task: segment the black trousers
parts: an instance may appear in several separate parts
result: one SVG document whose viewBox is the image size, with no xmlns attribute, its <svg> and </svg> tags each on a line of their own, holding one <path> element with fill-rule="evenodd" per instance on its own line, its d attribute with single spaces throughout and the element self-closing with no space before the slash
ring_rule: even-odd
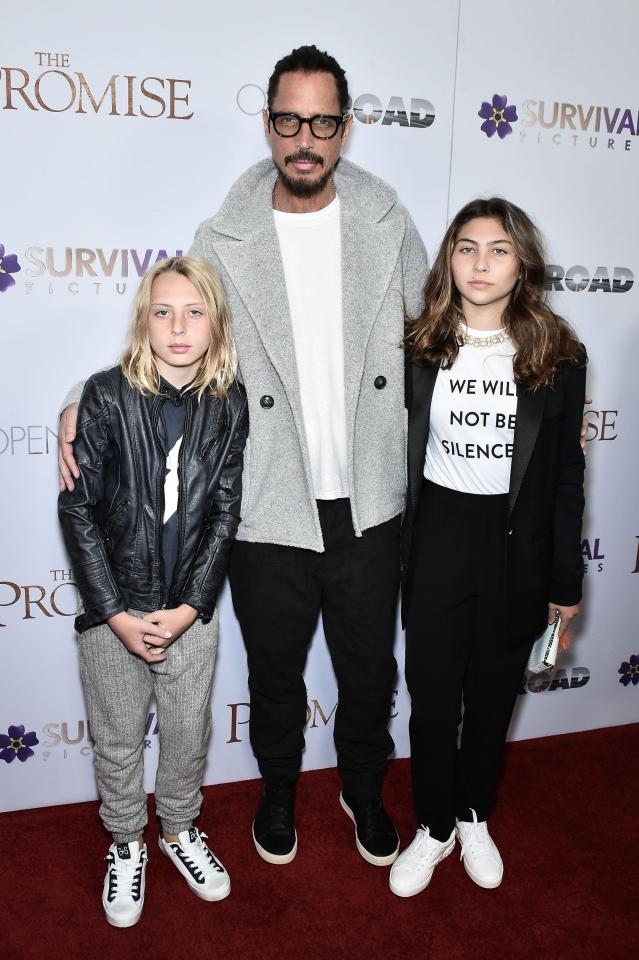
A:
<svg viewBox="0 0 639 960">
<path fill-rule="evenodd" d="M 519 685 L 532 645 L 509 647 L 505 619 L 505 545 L 508 495 L 489 496 L 460 493 L 424 481 L 418 508 L 410 574 L 411 585 L 406 620 L 406 679 L 412 702 L 410 733 L 413 788 L 416 817 L 439 840 L 447 839 L 455 825 L 455 817 L 470 821 L 473 808 L 479 820 L 485 820 L 494 802 L 506 736 Z M 458 733 L 463 707 L 463 722 L 460 739 Z"/>
<path fill-rule="evenodd" d="M 324 631 L 337 680 L 339 701 L 333 724 L 338 766 L 346 793 L 358 800 L 378 796 L 386 761 L 394 745 L 388 729 L 392 692 L 396 678 L 396 664 L 393 653 L 399 574 L 400 516 L 366 531 L 360 539 L 354 536 L 349 499 L 317 502 L 325 547 L 323 554 L 299 548 L 239 541 L 233 545 L 229 575 L 233 603 L 247 651 L 251 705 L 249 737 L 264 780 L 282 777 L 293 780 L 300 769 L 306 720 L 307 696 L 303 675 L 309 645 L 321 611 Z"/>
</svg>

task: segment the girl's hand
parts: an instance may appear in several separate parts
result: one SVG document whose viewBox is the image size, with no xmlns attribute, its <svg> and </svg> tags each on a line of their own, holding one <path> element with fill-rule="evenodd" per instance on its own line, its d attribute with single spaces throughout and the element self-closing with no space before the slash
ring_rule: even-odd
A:
<svg viewBox="0 0 639 960">
<path fill-rule="evenodd" d="M 548 608 L 548 624 L 552 624 L 558 612 L 561 620 L 559 638 L 561 649 L 565 649 L 569 643 L 569 639 L 567 636 L 563 644 L 561 642 L 567 629 L 574 618 L 578 616 L 580 612 L 580 605 L 567 606 L 563 606 L 549 601 Z"/>
<path fill-rule="evenodd" d="M 159 663 L 167 658 L 162 644 L 170 642 L 171 635 L 166 628 L 160 628 L 141 619 L 133 616 L 123 611 L 108 619 L 107 623 L 131 653 L 135 654 L 148 663 Z"/>
<path fill-rule="evenodd" d="M 163 609 L 146 614 L 142 620 L 146 623 L 155 625 L 162 639 L 153 642 L 153 646 L 166 648 L 173 642 L 193 624 L 199 615 L 199 610 L 187 604 L 182 604 L 175 608 Z"/>
<path fill-rule="evenodd" d="M 591 422 L 588 419 L 585 410 L 584 412 L 580 434 L 580 443 L 583 454 L 586 455 L 587 432 Z M 592 397 L 586 396 L 584 401 L 586 406 L 589 406 L 592 402 Z"/>
</svg>

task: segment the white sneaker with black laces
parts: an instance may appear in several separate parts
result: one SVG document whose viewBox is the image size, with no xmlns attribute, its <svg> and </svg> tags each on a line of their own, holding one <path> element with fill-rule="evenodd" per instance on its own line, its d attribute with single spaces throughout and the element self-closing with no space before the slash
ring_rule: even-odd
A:
<svg viewBox="0 0 639 960">
<path fill-rule="evenodd" d="M 144 843 L 141 847 L 138 841 L 125 843 L 112 843 L 106 858 L 108 865 L 104 883 L 102 900 L 107 921 L 112 925 L 118 927 L 129 927 L 135 925 L 140 918 L 144 904 L 145 886 L 145 876 L 147 860 L 147 849 Z"/>
<path fill-rule="evenodd" d="M 391 891 L 398 896 L 409 897 L 417 894 L 427 887 L 437 864 L 450 854 L 454 848 L 455 842 L 455 830 L 446 841 L 439 841 L 430 836 L 428 827 L 420 826 L 413 841 L 398 857 L 391 868 L 389 882 Z"/>
<path fill-rule="evenodd" d="M 204 900 L 211 901 L 221 900 L 228 896 L 231 888 L 229 875 L 203 840 L 208 836 L 194 826 L 178 834 L 178 842 L 165 840 L 160 835 L 159 840 L 160 848 L 174 864 L 178 870 L 185 878 L 191 890 Z"/>
<path fill-rule="evenodd" d="M 466 872 L 475 883 L 484 888 L 490 889 L 498 887 L 502 883 L 503 873 L 503 863 L 497 847 L 489 834 L 486 821 L 478 821 L 476 812 L 471 809 L 473 821 L 457 821 L 457 833 L 461 846 L 461 854 Z"/>
</svg>

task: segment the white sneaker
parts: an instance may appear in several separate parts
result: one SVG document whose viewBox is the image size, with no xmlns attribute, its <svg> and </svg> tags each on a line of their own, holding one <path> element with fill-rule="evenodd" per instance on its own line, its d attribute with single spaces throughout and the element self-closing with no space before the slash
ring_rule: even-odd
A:
<svg viewBox="0 0 639 960">
<path fill-rule="evenodd" d="M 228 896 L 231 888 L 229 875 L 203 840 L 208 836 L 194 826 L 178 834 L 179 842 L 166 842 L 160 834 L 159 839 L 160 848 L 174 864 L 178 870 L 185 878 L 190 888 L 201 898 L 208 901 L 218 901 Z"/>
<path fill-rule="evenodd" d="M 107 921 L 115 927 L 129 927 L 135 925 L 140 918 L 144 904 L 145 886 L 145 875 L 147 860 L 147 849 L 145 843 L 141 847 L 138 841 L 126 843 L 112 843 L 106 858 L 108 866 L 104 882 L 102 901 Z"/>
<path fill-rule="evenodd" d="M 464 866 L 467 873 L 475 883 L 484 888 L 490 889 L 498 887 L 502 883 L 503 873 L 503 863 L 497 847 L 488 832 L 486 821 L 478 821 L 476 813 L 472 808 L 473 822 L 456 820 L 457 826 L 456 830 L 461 846 L 460 858 L 464 860 Z"/>
<path fill-rule="evenodd" d="M 391 891 L 395 894 L 402 897 L 409 897 L 417 894 L 427 887 L 437 864 L 451 853 L 455 844 L 455 833 L 454 829 L 446 841 L 441 842 L 430 836 L 429 829 L 424 827 L 420 826 L 413 841 L 399 856 L 391 868 L 389 882 Z"/>
</svg>

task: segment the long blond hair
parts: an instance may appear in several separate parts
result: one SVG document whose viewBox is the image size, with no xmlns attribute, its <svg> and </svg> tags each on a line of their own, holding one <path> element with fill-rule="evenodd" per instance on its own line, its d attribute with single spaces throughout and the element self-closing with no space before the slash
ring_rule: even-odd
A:
<svg viewBox="0 0 639 960">
<path fill-rule="evenodd" d="M 582 363 L 582 355 L 579 341 L 569 324 L 551 310 L 546 301 L 545 284 L 545 266 L 541 236 L 528 215 L 516 205 L 499 197 L 470 201 L 453 219 L 446 232 L 425 286 L 423 312 L 417 317 L 408 319 L 404 345 L 411 359 L 418 364 L 437 364 L 446 369 L 452 366 L 459 352 L 459 328 L 463 321 L 460 295 L 454 284 L 451 263 L 453 251 L 460 230 L 471 220 L 485 217 L 497 219 L 510 238 L 521 263 L 520 274 L 501 320 L 516 348 L 513 364 L 515 382 L 533 389 L 551 384 L 562 363 Z"/>
<path fill-rule="evenodd" d="M 237 357 L 231 330 L 230 308 L 221 282 L 217 274 L 205 261 L 190 257 L 174 257 L 157 262 L 144 276 L 134 297 L 128 343 L 120 362 L 125 376 L 131 386 L 143 393 L 155 395 L 159 393 L 160 374 L 150 345 L 148 331 L 148 316 L 150 308 L 153 282 L 159 276 L 166 273 L 175 273 L 188 279 L 198 291 L 205 305 L 210 327 L 211 338 L 209 346 L 202 359 L 190 388 L 197 391 L 198 401 L 208 387 L 215 396 L 222 398 L 226 396 L 237 372 Z"/>
</svg>

